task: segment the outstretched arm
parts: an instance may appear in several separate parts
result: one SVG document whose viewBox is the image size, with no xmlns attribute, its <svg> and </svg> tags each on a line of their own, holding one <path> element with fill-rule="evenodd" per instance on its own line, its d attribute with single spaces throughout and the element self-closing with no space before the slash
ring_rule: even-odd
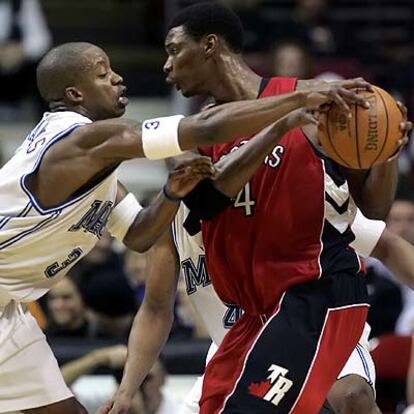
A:
<svg viewBox="0 0 414 414">
<path fill-rule="evenodd" d="M 162 129 L 163 123 L 171 127 L 170 135 L 176 133 L 179 147 L 182 151 L 194 149 L 202 145 L 211 145 L 230 141 L 240 136 L 255 133 L 286 115 L 290 112 L 301 107 L 315 108 L 326 103 L 335 102 L 346 110 L 350 110 L 347 103 L 365 104 L 365 99 L 351 91 L 352 88 L 366 88 L 370 85 L 362 79 L 354 79 L 331 85 L 322 83 L 309 89 L 303 89 L 289 93 L 265 98 L 228 103 L 214 107 L 192 116 L 170 123 L 172 117 L 162 118 L 155 120 L 144 121 L 143 133 Z M 80 151 L 88 153 L 90 157 L 101 161 L 105 166 L 120 162 L 128 159 L 146 156 L 140 124 L 125 120 L 112 119 L 110 120 L 98 121 L 79 128 L 71 134 Z M 178 125 L 178 131 L 174 131 L 172 125 Z M 167 154 L 159 158 L 164 158 L 177 154 Z"/>
<path fill-rule="evenodd" d="M 119 389 L 116 394 L 110 414 L 119 414 L 127 411 L 135 394 L 157 359 L 168 337 L 172 324 L 174 303 L 177 285 L 178 270 L 178 259 L 170 230 L 168 231 L 149 252 L 148 268 L 144 300 L 135 318 L 130 334 L 128 344 L 128 354 L 122 380 Z"/>
<path fill-rule="evenodd" d="M 142 131 L 146 132 L 156 130 L 161 130 L 163 125 L 171 126 L 169 135 L 177 135 L 179 148 L 183 151 L 193 149 L 203 145 L 211 145 L 230 141 L 240 136 L 255 133 L 286 115 L 290 112 L 301 107 L 315 108 L 326 103 L 335 102 L 345 108 L 349 108 L 346 102 L 352 103 L 365 104 L 365 99 L 351 91 L 352 88 L 366 88 L 370 85 L 361 79 L 354 79 L 331 85 L 323 83 L 311 89 L 303 89 L 293 92 L 265 98 L 228 103 L 214 107 L 200 113 L 171 122 L 172 117 L 158 118 L 158 121 L 145 121 L 142 129 L 140 123 L 121 119 L 112 119 L 94 122 L 75 129 L 66 139 L 53 146 L 47 153 L 62 160 L 69 157 L 73 161 L 76 157 L 88 160 L 92 163 L 91 167 L 96 173 L 107 167 L 116 165 L 125 160 L 146 156 L 143 141 Z M 164 158 L 177 154 L 167 154 L 159 158 Z"/>
</svg>

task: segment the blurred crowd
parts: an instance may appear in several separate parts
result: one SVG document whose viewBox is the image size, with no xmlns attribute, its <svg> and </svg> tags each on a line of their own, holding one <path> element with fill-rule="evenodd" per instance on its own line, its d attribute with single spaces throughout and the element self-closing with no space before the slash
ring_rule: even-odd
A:
<svg viewBox="0 0 414 414">
<path fill-rule="evenodd" d="M 414 116 L 414 4 L 410 1 L 375 1 L 283 0 L 221 0 L 239 14 L 246 29 L 246 58 L 250 65 L 263 76 L 292 76 L 330 80 L 361 76 L 386 89 L 408 106 L 410 118 Z M 66 381 L 71 385 L 84 374 L 96 372 L 110 373 L 119 379 L 126 356 L 127 336 L 135 314 L 144 299 L 147 255 L 129 251 L 116 244 L 108 235 L 104 235 L 93 251 L 72 270 L 70 276 L 58 284 L 42 301 L 31 306 L 52 345 L 84 341 L 90 346 L 81 348 L 77 355 L 64 356 L 56 350 Z M 44 53 L 55 43 L 80 39 L 81 31 L 74 39 L 51 18 L 50 8 L 56 8 L 59 2 L 34 0 L 0 0 L 0 123 L 37 118 L 45 109 L 38 96 L 35 85 L 35 68 Z M 398 412 L 407 401 L 414 404 L 414 365 L 412 337 L 414 333 L 414 291 L 398 283 L 392 274 L 377 261 L 369 259 L 366 264 L 371 307 L 369 316 L 374 358 L 378 364 L 378 399 L 384 412 Z M 414 143 L 410 143 L 405 150 L 400 163 L 401 178 L 398 196 L 387 219 L 388 228 L 414 244 L 414 194 L 413 189 Z M 193 311 L 181 280 L 175 307 L 175 321 L 168 343 L 194 343 L 207 338 L 204 327 Z M 164 363 L 159 360 L 137 395 L 133 413 L 172 413 L 171 403 L 161 392 L 166 373 Z M 146 79 L 164 81 L 161 70 L 163 57 L 162 34 L 151 26 L 137 41 L 136 49 L 145 45 L 156 50 L 152 72 Z M 157 28 L 162 28 L 168 16 L 168 0 L 145 2 L 146 10 L 156 10 Z M 109 0 L 105 2 L 107 9 L 135 7 L 140 0 Z M 84 39 L 106 46 L 122 45 L 123 39 L 119 37 L 101 42 L 89 34 Z M 151 84 L 157 94 L 167 93 L 167 86 Z M 176 0 L 176 9 L 194 2 Z M 59 7 L 70 7 L 71 2 L 62 0 Z M 192 110 L 199 108 L 202 102 L 192 102 Z M 125 60 L 117 59 L 126 65 L 126 73 L 131 68 Z M 148 62 L 144 60 L 143 65 L 148 73 Z M 151 91 L 142 89 L 143 94 L 148 95 Z M 131 91 L 139 89 L 132 85 Z M 135 83 L 132 75 L 129 82 Z"/>
</svg>

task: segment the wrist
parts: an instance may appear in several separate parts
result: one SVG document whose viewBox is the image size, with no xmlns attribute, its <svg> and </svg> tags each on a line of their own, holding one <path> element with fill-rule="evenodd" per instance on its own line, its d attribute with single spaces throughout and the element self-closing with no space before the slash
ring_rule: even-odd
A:
<svg viewBox="0 0 414 414">
<path fill-rule="evenodd" d="M 119 397 L 123 399 L 124 400 L 132 400 L 137 391 L 139 387 L 138 385 L 136 386 L 126 385 L 121 383 L 121 384 L 118 391 L 117 392 L 117 397 Z"/>
<path fill-rule="evenodd" d="M 167 187 L 167 184 L 165 184 L 162 189 L 163 196 L 169 201 L 176 203 L 177 203 L 181 202 L 183 198 L 181 197 L 176 196 L 170 193 Z"/>
<path fill-rule="evenodd" d="M 295 96 L 295 102 L 297 102 L 297 108 L 306 106 L 307 102 L 307 98 L 310 91 L 302 90 L 298 90 L 300 91 L 296 91 Z"/>
<path fill-rule="evenodd" d="M 275 134 L 279 135 L 283 135 L 289 131 L 291 129 L 289 119 L 288 117 L 284 117 L 278 121 L 276 127 L 274 131 Z"/>
</svg>

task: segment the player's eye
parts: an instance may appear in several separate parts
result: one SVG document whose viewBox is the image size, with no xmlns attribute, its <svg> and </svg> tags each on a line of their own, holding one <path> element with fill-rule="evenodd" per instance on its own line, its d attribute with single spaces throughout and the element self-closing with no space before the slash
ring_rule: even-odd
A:
<svg viewBox="0 0 414 414">
<path fill-rule="evenodd" d="M 107 77 L 108 73 L 109 72 L 104 72 L 106 73 L 102 73 L 98 75 L 98 78 L 103 79 Z"/>
</svg>

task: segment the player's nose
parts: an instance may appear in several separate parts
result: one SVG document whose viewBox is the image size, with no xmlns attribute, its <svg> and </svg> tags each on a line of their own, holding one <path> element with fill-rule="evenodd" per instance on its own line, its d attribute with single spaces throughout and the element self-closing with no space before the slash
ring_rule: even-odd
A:
<svg viewBox="0 0 414 414">
<path fill-rule="evenodd" d="M 112 79 L 112 83 L 116 85 L 124 83 L 123 82 L 123 77 L 117 73 L 115 72 L 113 72 Z"/>
<path fill-rule="evenodd" d="M 163 67 L 163 69 L 164 73 L 168 75 L 171 71 L 172 70 L 172 66 L 170 56 L 166 61 Z"/>
</svg>

